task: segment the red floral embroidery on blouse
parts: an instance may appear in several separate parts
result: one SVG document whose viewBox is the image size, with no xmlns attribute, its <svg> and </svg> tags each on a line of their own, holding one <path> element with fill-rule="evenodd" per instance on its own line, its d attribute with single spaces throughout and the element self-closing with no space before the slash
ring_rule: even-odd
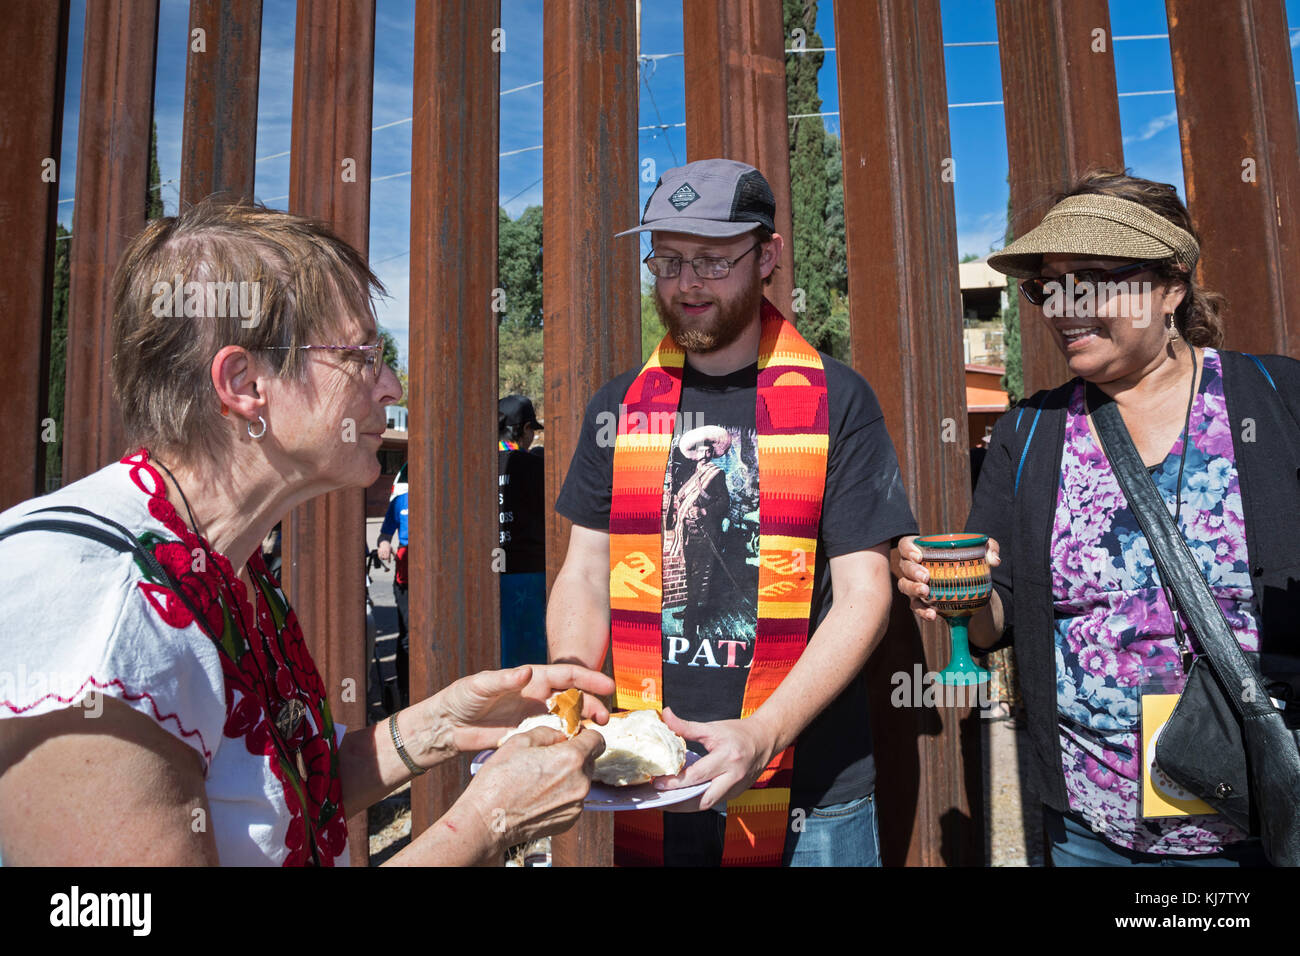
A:
<svg viewBox="0 0 1300 956">
<path fill-rule="evenodd" d="M 176 582 L 189 605 L 163 582 L 142 581 L 138 584 L 147 602 L 169 626 L 182 630 L 195 622 L 191 606 L 202 615 L 205 634 L 217 635 L 225 687 L 225 737 L 242 739 L 249 753 L 267 758 L 270 771 L 280 783 L 291 817 L 285 837 L 286 866 L 320 863 L 329 867 L 346 848 L 347 832 L 339 772 L 339 755 L 323 683 L 309 653 L 296 617 L 258 553 L 247 565 L 255 586 L 252 601 L 228 559 L 211 548 L 187 527 L 165 496 L 165 485 L 144 448 L 122 459 L 135 485 L 149 497 L 148 512 L 180 540 L 151 542 L 154 555 Z M 276 718 L 283 718 L 284 733 L 277 731 Z M 261 638 L 247 642 L 244 634 Z"/>
</svg>

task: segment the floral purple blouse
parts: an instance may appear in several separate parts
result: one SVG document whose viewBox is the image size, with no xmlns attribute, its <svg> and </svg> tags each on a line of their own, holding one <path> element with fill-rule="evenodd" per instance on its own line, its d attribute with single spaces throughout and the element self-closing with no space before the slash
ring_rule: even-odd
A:
<svg viewBox="0 0 1300 956">
<path fill-rule="evenodd" d="M 1170 692 L 1182 691 L 1185 680 L 1170 612 L 1148 545 L 1104 455 L 1090 433 L 1084 408 L 1084 386 L 1080 381 L 1070 402 L 1051 548 L 1060 739 L 1069 805 L 1109 842 L 1138 851 L 1165 854 L 1207 854 L 1246 836 L 1218 815 L 1143 819 L 1141 813 L 1140 688 L 1157 683 Z M 1191 446 L 1186 453 L 1179 526 L 1244 651 L 1259 649 L 1257 610 L 1250 578 L 1240 491 L 1217 351 L 1203 351 L 1202 379 L 1190 416 Z M 1149 471 L 1172 513 L 1183 442 L 1181 435 L 1164 461 Z"/>
</svg>

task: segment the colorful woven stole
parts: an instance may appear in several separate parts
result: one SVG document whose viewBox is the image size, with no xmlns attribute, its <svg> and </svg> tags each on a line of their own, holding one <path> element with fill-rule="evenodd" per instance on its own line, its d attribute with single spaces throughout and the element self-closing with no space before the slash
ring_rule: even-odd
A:
<svg viewBox="0 0 1300 956">
<path fill-rule="evenodd" d="M 817 538 L 827 459 L 829 419 L 824 369 L 819 355 L 765 298 L 762 307 L 756 404 L 760 542 L 756 641 L 740 714 L 748 718 L 767 700 L 801 655 L 808 638 Z M 666 335 L 630 387 L 620 412 L 615 449 L 610 526 L 610 569 L 611 634 L 618 709 L 662 709 L 662 516 L 665 475 L 680 398 L 685 353 Z M 780 865 L 788 821 L 794 750 L 791 746 L 773 758 L 750 790 L 728 802 L 723 865 Z M 662 813 L 641 811 L 616 815 L 616 862 L 621 865 L 662 865 Z"/>
</svg>

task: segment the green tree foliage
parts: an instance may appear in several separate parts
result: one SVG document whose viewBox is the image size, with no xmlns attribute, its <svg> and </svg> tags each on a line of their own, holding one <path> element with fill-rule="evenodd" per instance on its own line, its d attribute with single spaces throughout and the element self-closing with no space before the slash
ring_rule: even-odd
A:
<svg viewBox="0 0 1300 956">
<path fill-rule="evenodd" d="M 821 118 L 814 115 L 790 120 L 789 138 L 793 232 L 794 286 L 798 291 L 794 304 L 804 306 L 795 316 L 803 337 L 819 349 L 842 357 L 848 350 L 847 308 L 833 309 L 835 294 L 845 292 L 843 229 L 843 201 L 838 138 L 828 136 Z M 822 52 L 796 52 L 785 55 L 788 110 L 791 115 L 819 113 L 823 105 L 817 90 L 818 74 L 825 58 Z M 824 45 L 816 30 L 817 0 L 782 0 L 786 35 L 793 47 L 797 29 L 801 31 L 806 49 L 815 49 Z M 838 217 L 838 236 L 831 226 Z"/>
<path fill-rule="evenodd" d="M 645 362 L 666 333 L 666 329 L 660 319 L 653 298 L 651 280 L 642 286 L 640 305 L 640 321 L 642 362 Z"/>
<path fill-rule="evenodd" d="M 1002 313 L 1004 354 L 1006 371 L 1001 381 L 1002 388 L 1007 391 L 1009 403 L 1013 405 L 1021 399 L 1024 393 L 1019 316 L 1018 312 L 1019 294 L 1017 279 L 1008 275 L 1007 282 L 1007 306 Z M 1005 244 L 1009 244 L 1014 238 L 1012 224 L 1010 197 L 1007 208 L 1007 222 Z"/>
<path fill-rule="evenodd" d="M 67 319 L 70 278 L 70 232 L 58 223 L 54 251 L 54 263 L 48 391 L 46 416 L 55 422 L 54 441 L 45 445 L 45 470 L 47 487 L 53 488 L 60 484 L 66 374 Z"/>
<path fill-rule="evenodd" d="M 394 371 L 403 387 L 403 396 L 397 404 L 406 408 L 407 400 L 407 380 L 405 367 L 400 363 L 399 350 L 394 336 L 387 330 L 381 326 L 377 329 L 383 346 L 383 361 Z"/>
<path fill-rule="evenodd" d="M 545 419 L 543 364 L 543 329 L 508 320 L 499 325 L 498 353 L 499 357 L 499 398 L 514 393 L 525 395 L 532 400 L 538 419 Z"/>
<path fill-rule="evenodd" d="M 827 203 L 825 213 L 825 240 L 827 256 L 827 274 L 834 300 L 836 293 L 842 299 L 847 296 L 847 263 L 845 229 L 844 196 L 841 142 L 838 136 L 827 133 L 823 139 L 827 188 Z M 847 338 L 847 319 L 844 326 L 844 333 Z"/>
<path fill-rule="evenodd" d="M 540 330 L 543 322 L 542 289 L 543 239 L 542 235 L 543 211 L 541 206 L 529 206 L 517 220 L 511 220 L 503 208 L 499 208 L 498 241 L 498 266 L 500 287 L 505 293 L 505 309 L 499 318 L 502 323 L 511 322 Z"/>
<path fill-rule="evenodd" d="M 505 297 L 498 328 L 499 396 L 521 393 L 531 399 L 538 417 L 544 418 L 542 265 L 543 261 L 543 211 L 541 206 L 530 206 L 514 221 L 503 208 L 499 208 L 498 237 L 498 280 Z"/>
</svg>

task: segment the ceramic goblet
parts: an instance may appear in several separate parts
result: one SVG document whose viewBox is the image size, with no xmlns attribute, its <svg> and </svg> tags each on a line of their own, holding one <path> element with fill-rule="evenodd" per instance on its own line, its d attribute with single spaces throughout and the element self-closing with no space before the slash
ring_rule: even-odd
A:
<svg viewBox="0 0 1300 956">
<path fill-rule="evenodd" d="M 966 533 L 949 533 L 917 537 L 915 543 L 922 553 L 921 563 L 928 572 L 929 601 L 950 628 L 951 652 L 949 665 L 937 675 L 939 683 L 949 686 L 964 686 L 984 683 L 990 679 L 990 672 L 977 666 L 970 656 L 968 633 L 968 619 L 988 602 L 992 588 L 991 571 L 986 559 L 988 535 Z"/>
</svg>

